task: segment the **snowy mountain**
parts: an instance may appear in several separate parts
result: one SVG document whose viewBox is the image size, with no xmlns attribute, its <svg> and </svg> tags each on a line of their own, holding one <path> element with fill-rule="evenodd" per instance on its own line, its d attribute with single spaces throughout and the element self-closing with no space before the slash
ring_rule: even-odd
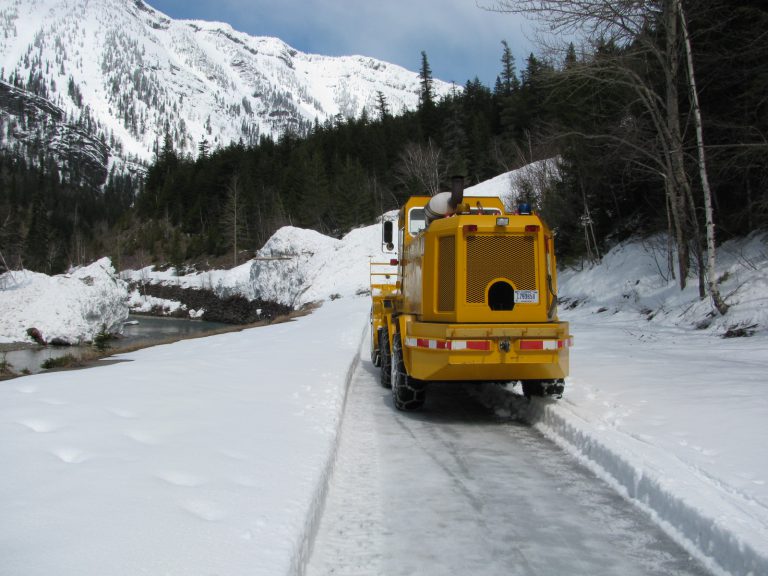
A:
<svg viewBox="0 0 768 576">
<path fill-rule="evenodd" d="M 304 133 L 316 121 L 323 123 L 336 117 L 359 117 L 365 108 L 373 115 L 378 92 L 382 93 L 393 113 L 417 107 L 419 86 L 418 74 L 388 63 L 361 56 L 329 57 L 300 53 L 277 38 L 248 36 L 223 23 L 173 20 L 140 0 L 1 0 L 0 5 L 0 64 L 3 80 L 51 103 L 68 123 L 86 128 L 109 145 L 113 154 L 121 159 L 148 160 L 167 133 L 178 151 L 195 155 L 202 140 L 213 148 L 242 140 L 245 144 L 257 141 L 262 134 L 277 137 L 286 132 Z M 4 104 L 0 106 L 0 146 L 16 146 L 20 111 Z M 451 85 L 435 80 L 434 87 L 438 96 L 447 93 Z"/>
</svg>

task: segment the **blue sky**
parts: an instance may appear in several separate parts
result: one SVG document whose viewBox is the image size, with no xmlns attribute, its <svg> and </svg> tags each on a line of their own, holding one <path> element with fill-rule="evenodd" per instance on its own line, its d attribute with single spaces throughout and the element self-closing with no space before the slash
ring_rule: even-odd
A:
<svg viewBox="0 0 768 576">
<path fill-rule="evenodd" d="M 327 55 L 365 55 L 397 64 L 414 71 L 419 69 L 422 50 L 426 51 L 434 77 L 461 85 L 476 76 L 491 88 L 501 68 L 502 40 L 507 40 L 516 59 L 519 71 L 532 49 L 530 24 L 517 16 L 489 12 L 477 7 L 475 0 L 155 0 L 145 0 L 148 4 L 176 19 L 197 19 L 228 22 L 233 28 L 253 35 L 278 37 L 299 51 Z"/>
</svg>

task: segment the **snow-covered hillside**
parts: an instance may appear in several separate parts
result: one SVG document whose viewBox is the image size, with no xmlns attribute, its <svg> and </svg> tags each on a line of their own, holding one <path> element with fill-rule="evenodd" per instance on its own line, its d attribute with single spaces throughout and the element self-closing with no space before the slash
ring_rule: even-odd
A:
<svg viewBox="0 0 768 576">
<path fill-rule="evenodd" d="M 224 23 L 173 20 L 140 0 L 6 0 L 0 4 L 0 65 L 3 79 L 46 97 L 71 119 L 100 129 L 119 156 L 148 160 L 167 132 L 180 152 L 197 154 L 199 143 L 206 139 L 211 149 L 241 140 L 249 144 L 262 135 L 278 136 L 287 131 L 301 132 L 317 121 L 322 123 L 337 116 L 358 117 L 366 107 L 373 115 L 378 92 L 384 95 L 392 112 L 416 108 L 420 83 L 417 74 L 395 65 L 362 56 L 330 57 L 300 53 L 277 38 L 249 36 Z M 434 88 L 439 95 L 447 92 L 451 85 L 435 80 Z M 4 111 L 6 122 L 13 120 L 13 109 Z"/>
</svg>

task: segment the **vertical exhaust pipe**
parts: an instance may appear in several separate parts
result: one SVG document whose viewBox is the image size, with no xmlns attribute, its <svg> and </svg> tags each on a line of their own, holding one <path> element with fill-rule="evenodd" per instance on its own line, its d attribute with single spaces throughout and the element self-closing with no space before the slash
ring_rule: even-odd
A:
<svg viewBox="0 0 768 576">
<path fill-rule="evenodd" d="M 461 204 L 463 200 L 464 186 L 464 176 L 460 175 L 456 175 L 451 178 L 451 197 L 449 202 L 452 209 L 454 210 Z"/>
<path fill-rule="evenodd" d="M 453 189 L 449 192 L 442 192 L 432 197 L 425 207 L 425 215 L 427 227 L 433 221 L 444 217 L 454 213 L 463 200 L 464 180 L 464 176 L 454 176 L 451 181 Z"/>
</svg>

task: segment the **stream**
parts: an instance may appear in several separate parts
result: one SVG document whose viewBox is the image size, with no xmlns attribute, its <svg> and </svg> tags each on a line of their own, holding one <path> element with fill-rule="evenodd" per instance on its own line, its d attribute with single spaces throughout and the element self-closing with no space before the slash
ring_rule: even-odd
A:
<svg viewBox="0 0 768 576">
<path fill-rule="evenodd" d="M 131 315 L 124 328 L 122 336 L 109 342 L 110 352 L 118 353 L 123 349 L 143 343 L 161 342 L 167 339 L 183 339 L 207 334 L 232 325 L 228 324 L 198 320 Z M 91 345 L 77 346 L 46 346 L 36 346 L 0 352 L 0 361 L 8 362 L 14 372 L 34 374 L 44 371 L 42 365 L 46 360 L 71 355 L 79 358 L 94 349 Z"/>
</svg>

